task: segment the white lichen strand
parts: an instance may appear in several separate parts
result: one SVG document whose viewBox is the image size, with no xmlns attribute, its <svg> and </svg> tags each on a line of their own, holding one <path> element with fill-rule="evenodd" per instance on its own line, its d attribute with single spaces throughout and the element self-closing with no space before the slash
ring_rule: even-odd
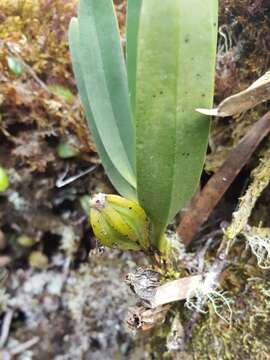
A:
<svg viewBox="0 0 270 360">
<path fill-rule="evenodd" d="M 270 181 L 270 147 L 264 152 L 260 163 L 258 167 L 254 169 L 251 175 L 253 180 L 243 197 L 240 200 L 238 209 L 233 213 L 233 218 L 230 226 L 226 229 L 225 234 L 227 245 L 227 253 L 231 245 L 235 238 L 245 230 L 248 223 L 249 218 L 256 203 L 261 194 L 266 187 Z"/>
<path fill-rule="evenodd" d="M 263 269 L 269 269 L 270 267 L 270 228 L 264 228 L 252 227 L 247 225 L 245 229 L 242 232 L 252 252 L 256 257 L 258 262 L 258 266 Z"/>
<path fill-rule="evenodd" d="M 200 313 L 208 313 L 205 309 L 205 305 L 209 302 L 217 316 L 227 323 L 231 325 L 232 315 L 232 310 L 230 305 L 230 301 L 225 297 L 225 293 L 220 290 L 217 290 L 218 284 L 219 270 L 218 272 L 214 266 L 210 271 L 206 273 L 204 279 L 200 284 L 195 287 L 190 287 L 186 301 L 185 306 L 190 310 L 196 311 Z M 220 307 L 223 311 L 224 306 L 228 311 L 228 318 L 224 317 L 219 309 Z"/>
</svg>

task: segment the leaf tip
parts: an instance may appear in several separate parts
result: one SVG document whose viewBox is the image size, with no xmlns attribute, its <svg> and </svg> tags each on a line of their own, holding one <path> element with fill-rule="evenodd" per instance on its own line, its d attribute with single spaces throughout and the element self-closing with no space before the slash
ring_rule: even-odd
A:
<svg viewBox="0 0 270 360">
<path fill-rule="evenodd" d="M 220 115 L 217 108 L 213 109 L 207 109 L 201 108 L 197 108 L 196 111 L 204 115 L 213 116 L 218 116 Z"/>
</svg>

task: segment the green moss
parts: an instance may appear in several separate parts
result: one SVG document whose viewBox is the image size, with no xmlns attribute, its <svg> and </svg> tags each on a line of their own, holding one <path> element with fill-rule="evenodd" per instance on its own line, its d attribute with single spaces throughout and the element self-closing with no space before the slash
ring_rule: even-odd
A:
<svg viewBox="0 0 270 360">
<path fill-rule="evenodd" d="M 203 317 L 194 330 L 189 350 L 193 353 L 194 359 L 267 359 L 267 355 L 269 351 L 270 343 L 269 333 L 270 329 L 269 319 L 270 313 L 270 282 L 267 277 L 263 272 L 259 271 L 256 264 L 252 265 L 253 258 L 247 264 L 244 259 L 239 265 L 231 268 L 227 273 L 227 278 L 225 287 L 230 289 L 231 293 L 231 306 L 233 310 L 232 322 L 230 326 L 219 319 L 210 307 L 209 313 Z"/>
</svg>

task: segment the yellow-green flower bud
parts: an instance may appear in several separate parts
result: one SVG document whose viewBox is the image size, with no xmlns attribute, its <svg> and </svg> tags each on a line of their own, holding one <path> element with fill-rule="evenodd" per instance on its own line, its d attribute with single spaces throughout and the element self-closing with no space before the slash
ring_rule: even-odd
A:
<svg viewBox="0 0 270 360">
<path fill-rule="evenodd" d="M 150 244 L 149 237 L 150 223 L 144 211 L 137 202 L 115 195 L 97 194 L 91 201 L 90 208 L 90 222 L 96 237 L 103 245 L 110 247 L 116 247 L 125 250 L 147 250 Z"/>
</svg>

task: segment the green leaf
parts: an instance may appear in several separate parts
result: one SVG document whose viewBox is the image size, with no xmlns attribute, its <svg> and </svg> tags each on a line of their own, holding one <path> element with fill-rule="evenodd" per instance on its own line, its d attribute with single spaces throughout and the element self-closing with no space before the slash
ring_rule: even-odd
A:
<svg viewBox="0 0 270 360">
<path fill-rule="evenodd" d="M 126 58 L 127 66 L 128 82 L 130 98 L 131 106 L 134 112 L 135 103 L 136 79 L 137 57 L 137 45 L 139 22 L 141 5 L 143 0 L 128 0 L 127 4 L 126 37 Z"/>
<path fill-rule="evenodd" d="M 209 132 L 209 118 L 197 113 L 195 108 L 212 107 L 214 84 L 218 11 L 218 0 L 147 0 L 142 3 L 138 42 L 136 98 L 136 138 L 137 190 L 140 203 L 154 224 L 154 236 L 157 247 L 162 247 L 159 241 L 161 235 L 167 225 L 181 208 L 185 206 L 197 189 L 205 158 Z"/>
<path fill-rule="evenodd" d="M 5 169 L 4 168 L 0 166 L 0 193 L 5 192 L 9 186 L 9 178 L 7 174 Z"/>
<path fill-rule="evenodd" d="M 19 59 L 12 57 L 9 56 L 7 59 L 8 66 L 10 70 L 14 75 L 18 76 L 22 75 L 24 71 L 23 66 L 20 61 Z"/>
<path fill-rule="evenodd" d="M 75 157 L 79 154 L 78 150 L 76 149 L 71 145 L 67 143 L 62 141 L 62 143 L 61 141 L 57 147 L 57 153 L 59 157 L 63 159 L 67 159 Z"/>
<path fill-rule="evenodd" d="M 87 122 L 95 142 L 96 147 L 100 157 L 105 170 L 109 178 L 114 186 L 118 191 L 122 195 L 129 198 L 136 199 L 136 192 L 134 188 L 124 179 L 115 167 L 112 162 L 105 149 L 98 132 L 93 116 L 91 108 L 89 103 L 86 89 L 80 65 L 80 60 L 78 22 L 77 18 L 73 18 L 70 23 L 69 30 L 69 45 L 71 53 L 72 63 L 77 85 L 84 109 L 86 116 Z"/>
<path fill-rule="evenodd" d="M 54 94 L 62 99 L 67 102 L 72 102 L 74 98 L 74 96 L 72 92 L 67 88 L 60 85 L 53 84 L 55 85 L 48 85 L 49 90 Z"/>
<path fill-rule="evenodd" d="M 79 4 L 79 14 L 80 62 L 88 98 L 98 132 L 106 151 L 115 167 L 124 178 L 135 187 L 136 185 L 136 180 L 134 172 L 134 152 L 135 146 L 134 129 L 131 111 L 129 101 L 126 68 L 120 42 L 120 37 L 113 5 L 112 0 L 81 0 Z"/>
</svg>

